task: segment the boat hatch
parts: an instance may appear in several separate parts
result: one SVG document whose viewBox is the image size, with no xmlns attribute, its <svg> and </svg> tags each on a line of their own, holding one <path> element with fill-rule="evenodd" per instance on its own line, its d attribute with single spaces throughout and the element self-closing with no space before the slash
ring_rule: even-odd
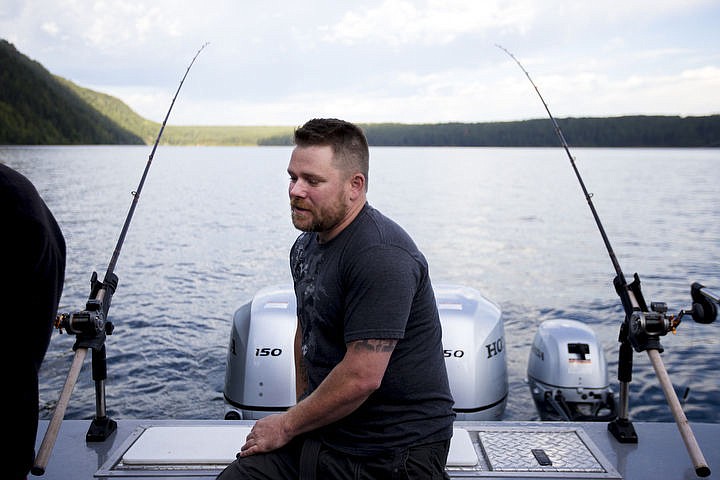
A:
<svg viewBox="0 0 720 480">
<path fill-rule="evenodd" d="M 549 427 L 484 427 L 479 424 L 468 428 L 455 428 L 446 469 L 452 478 L 523 478 L 622 479 L 581 428 Z M 105 462 L 96 473 L 95 477 L 214 477 L 228 464 L 233 461 L 240 446 L 250 431 L 251 425 L 192 426 L 185 425 L 169 426 L 139 426 L 120 447 L 110 454 Z"/>
</svg>

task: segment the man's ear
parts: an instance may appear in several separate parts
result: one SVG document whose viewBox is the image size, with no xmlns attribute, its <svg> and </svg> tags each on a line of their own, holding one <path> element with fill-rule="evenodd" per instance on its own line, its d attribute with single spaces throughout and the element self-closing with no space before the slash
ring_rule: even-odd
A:
<svg viewBox="0 0 720 480">
<path fill-rule="evenodd" d="M 356 199 L 358 195 L 365 193 L 365 187 L 366 181 L 365 176 L 361 173 L 357 172 L 352 176 L 350 180 L 352 200 Z"/>
</svg>

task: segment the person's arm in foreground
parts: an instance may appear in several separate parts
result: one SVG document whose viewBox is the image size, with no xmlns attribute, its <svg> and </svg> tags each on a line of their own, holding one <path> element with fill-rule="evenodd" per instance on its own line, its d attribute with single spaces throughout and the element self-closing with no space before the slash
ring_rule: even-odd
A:
<svg viewBox="0 0 720 480">
<path fill-rule="evenodd" d="M 241 457 L 274 450 L 283 446 L 298 435 L 332 423 L 352 413 L 380 386 L 391 355 L 397 341 L 393 339 L 369 339 L 348 343 L 346 353 L 343 359 L 329 374 L 314 392 L 286 412 L 262 418 L 256 422 L 241 450 Z"/>
</svg>

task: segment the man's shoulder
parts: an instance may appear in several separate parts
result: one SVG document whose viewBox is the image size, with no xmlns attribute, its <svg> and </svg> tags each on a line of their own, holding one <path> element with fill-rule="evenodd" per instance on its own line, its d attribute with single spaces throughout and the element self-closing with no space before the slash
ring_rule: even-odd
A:
<svg viewBox="0 0 720 480">
<path fill-rule="evenodd" d="M 395 246 L 410 250 L 418 250 L 414 242 L 411 237 L 403 227 L 398 223 L 371 206 L 367 205 L 363 212 L 363 218 L 361 231 L 363 236 L 362 241 L 369 242 L 365 245 L 374 243 L 377 246 Z"/>
</svg>

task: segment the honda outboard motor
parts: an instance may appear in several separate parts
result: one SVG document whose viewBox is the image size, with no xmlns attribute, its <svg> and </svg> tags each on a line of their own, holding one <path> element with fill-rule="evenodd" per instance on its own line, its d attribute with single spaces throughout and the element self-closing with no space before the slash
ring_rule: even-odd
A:
<svg viewBox="0 0 720 480">
<path fill-rule="evenodd" d="M 231 406 L 224 419 L 241 419 L 256 420 L 269 414 L 286 410 L 296 403 L 294 357 L 294 340 L 297 323 L 295 294 L 292 287 L 268 287 L 257 293 L 252 301 L 241 306 L 234 314 L 227 359 L 224 395 L 227 403 Z"/>
<path fill-rule="evenodd" d="M 297 322 L 295 294 L 291 286 L 264 288 L 256 294 L 252 301 L 240 307 L 234 314 L 228 350 L 224 394 L 228 408 L 225 419 L 259 419 L 271 413 L 283 411 L 295 404 L 294 339 Z M 506 358 L 504 344 L 504 327 L 500 308 L 486 299 L 476 290 L 461 286 L 443 285 L 434 288 L 443 331 L 443 348 L 458 420 L 500 420 L 505 411 L 508 389 Z"/>
<path fill-rule="evenodd" d="M 603 351 L 592 329 L 580 321 L 559 319 L 544 321 L 538 328 L 530 352 L 527 370 L 528 383 L 537 409 L 542 420 L 586 421 L 607 421 L 615 418 L 615 402 L 613 393 L 609 386 L 606 360 Z"/>
<path fill-rule="evenodd" d="M 472 288 L 454 285 L 440 285 L 434 288 L 443 331 L 443 345 L 450 386 L 455 403 L 454 408 L 458 420 L 500 420 L 504 413 L 507 401 L 508 386 L 504 331 L 504 324 L 500 308 Z"/>
</svg>

